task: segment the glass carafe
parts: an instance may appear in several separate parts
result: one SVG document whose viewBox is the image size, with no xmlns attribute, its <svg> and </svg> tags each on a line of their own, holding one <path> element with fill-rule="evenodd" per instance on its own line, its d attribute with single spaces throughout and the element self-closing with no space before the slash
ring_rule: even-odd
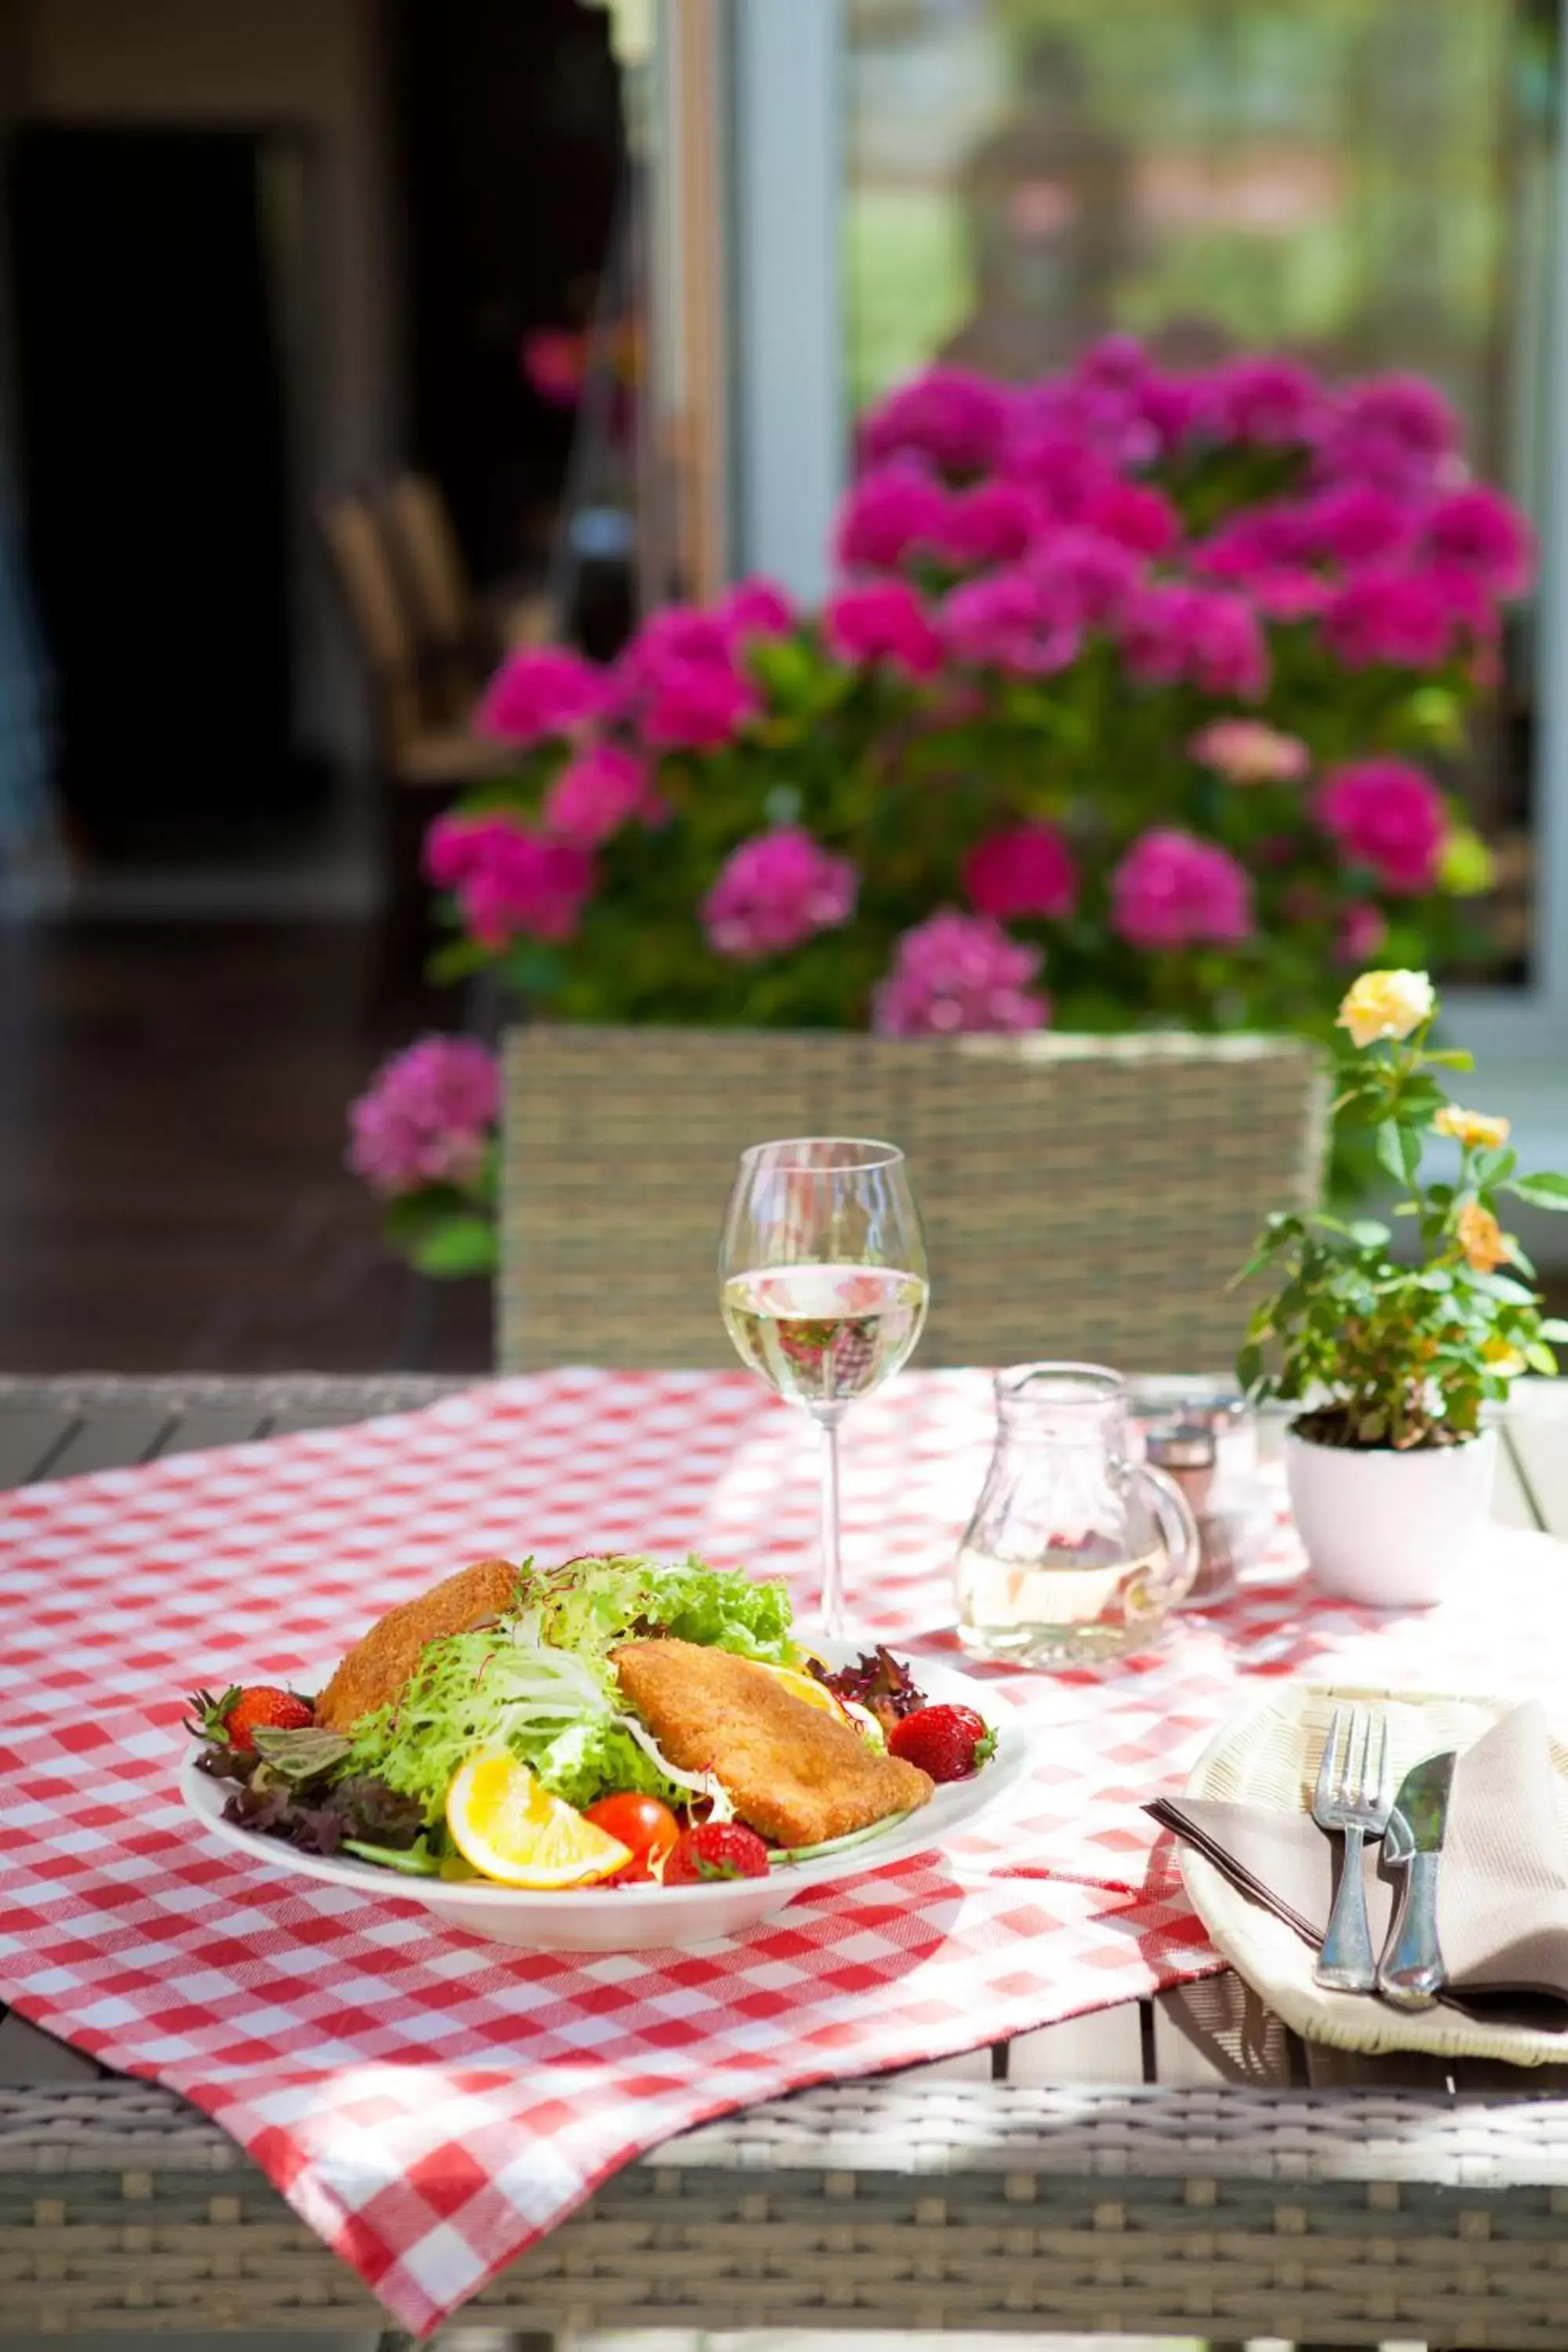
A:
<svg viewBox="0 0 1568 2352">
<path fill-rule="evenodd" d="M 960 1641 L 976 1654 L 1036 1665 L 1064 1665 L 1109 1658 L 1146 1645 L 1194 1581 L 1199 1564 L 1198 1531 L 1190 1506 L 1171 1477 L 1134 1459 L 1129 1437 L 1128 1392 L 1121 1375 L 1089 1364 L 1044 1362 L 1005 1369 L 995 1376 L 998 1431 L 985 1485 L 961 1546 L 956 1570 Z"/>
</svg>

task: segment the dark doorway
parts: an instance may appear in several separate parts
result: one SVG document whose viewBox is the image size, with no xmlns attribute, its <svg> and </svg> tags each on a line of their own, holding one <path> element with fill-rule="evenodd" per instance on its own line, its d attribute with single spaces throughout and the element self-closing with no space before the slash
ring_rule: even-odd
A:
<svg viewBox="0 0 1568 2352">
<path fill-rule="evenodd" d="M 412 420 L 416 459 L 444 488 L 470 566 L 480 580 L 498 581 L 541 563 L 563 488 L 577 415 L 531 386 L 523 364 L 523 342 L 535 331 L 584 331 L 590 327 L 624 193 L 626 162 L 619 78 L 605 9 L 572 0 L 468 0 L 457 6 L 403 0 L 397 10 L 399 110 L 407 220 Z"/>
<path fill-rule="evenodd" d="M 311 785 L 291 752 L 289 478 L 281 311 L 269 224 L 269 177 L 289 142 L 242 131 L 32 126 L 16 139 L 12 188 L 26 507 L 32 562 L 59 695 L 61 784 L 70 819 L 83 845 L 104 860 L 234 848 L 294 814 Z"/>
</svg>

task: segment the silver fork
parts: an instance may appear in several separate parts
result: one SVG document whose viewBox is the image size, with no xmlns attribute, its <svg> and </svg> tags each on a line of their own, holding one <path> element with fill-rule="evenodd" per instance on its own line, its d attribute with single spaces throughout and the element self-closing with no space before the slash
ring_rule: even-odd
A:
<svg viewBox="0 0 1568 2352">
<path fill-rule="evenodd" d="M 1377 1974 L 1366 1909 L 1362 1859 L 1364 1840 L 1383 1838 L 1394 1798 L 1387 1718 L 1361 1705 L 1334 1708 L 1320 1767 L 1312 1810 L 1314 1822 L 1323 1832 L 1343 1837 L 1342 1869 L 1330 1922 L 1313 1973 L 1320 1986 L 1352 1991 L 1373 1991 Z"/>
</svg>

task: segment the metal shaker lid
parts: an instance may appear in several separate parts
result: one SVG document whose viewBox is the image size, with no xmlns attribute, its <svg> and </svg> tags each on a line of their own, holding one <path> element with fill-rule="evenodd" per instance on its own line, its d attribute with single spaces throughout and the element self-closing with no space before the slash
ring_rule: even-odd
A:
<svg viewBox="0 0 1568 2352">
<path fill-rule="evenodd" d="M 1145 1455 L 1152 1465 L 1168 1470 L 1188 1470 L 1213 1469 L 1216 1461 L 1215 1437 L 1210 1428 L 1185 1422 L 1159 1425 L 1148 1431 L 1145 1437 Z"/>
</svg>

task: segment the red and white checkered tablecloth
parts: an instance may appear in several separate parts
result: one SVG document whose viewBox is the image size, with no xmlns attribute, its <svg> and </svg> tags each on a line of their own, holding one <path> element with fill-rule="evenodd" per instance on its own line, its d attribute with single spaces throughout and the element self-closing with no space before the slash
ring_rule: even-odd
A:
<svg viewBox="0 0 1568 2352">
<path fill-rule="evenodd" d="M 1393 1622 L 1309 1598 L 1289 1543 L 1226 1612 L 1181 1621 L 1150 1657 L 1068 1676 L 996 1675 L 996 1703 L 1030 1707 L 1043 1730 L 1038 1769 L 942 1858 L 912 1859 L 805 1895 L 753 1936 L 706 1952 L 601 1957 L 527 1955 L 443 1928 L 409 1904 L 292 1879 L 207 1844 L 182 1811 L 174 1785 L 183 1695 L 199 1682 L 317 1676 L 381 1610 L 470 1559 L 622 1548 L 703 1556 L 814 1581 L 816 1487 L 810 1430 L 746 1375 L 560 1372 L 518 1380 L 350 1430 L 315 1433 L 0 1495 L 0 1994 L 23 2013 L 120 2071 L 162 2080 L 219 2121 L 405 2326 L 426 2332 L 630 2158 L 703 2118 L 798 2086 L 952 2053 L 1205 1973 L 1218 1965 L 1139 1805 L 1179 1782 L 1199 1746 L 1266 1676 L 1331 1672 L 1420 1686 L 1548 1690 L 1557 1676 L 1568 1602 L 1561 1548 L 1512 1536 L 1442 1610 Z M 989 1382 L 978 1373 L 912 1374 L 852 1414 L 844 1433 L 845 1555 L 859 1625 L 904 1642 L 942 1635 L 954 1539 L 978 1489 L 992 1431 Z"/>
</svg>

